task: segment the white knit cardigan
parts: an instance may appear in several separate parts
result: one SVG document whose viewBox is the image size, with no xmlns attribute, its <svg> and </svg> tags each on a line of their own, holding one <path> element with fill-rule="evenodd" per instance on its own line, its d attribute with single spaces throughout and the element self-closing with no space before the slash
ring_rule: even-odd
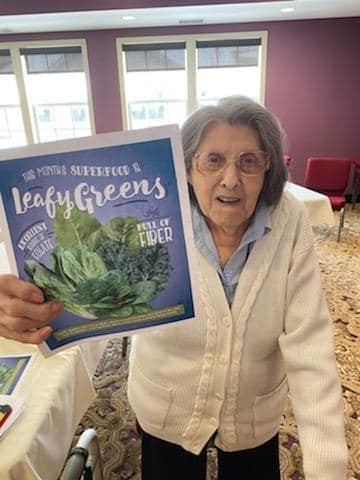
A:
<svg viewBox="0 0 360 480">
<path fill-rule="evenodd" d="M 215 444 L 227 452 L 255 447 L 267 441 L 278 432 L 289 385 L 293 409 L 298 426 L 306 480 L 345 480 L 348 457 L 344 431 L 342 395 L 335 361 L 333 335 L 330 319 L 321 288 L 318 261 L 314 253 L 312 233 L 304 207 L 288 193 L 284 193 L 281 201 L 272 213 L 272 230 L 257 241 L 240 276 L 233 303 L 230 310 L 217 272 L 199 251 L 198 262 L 201 301 L 198 318 L 155 333 L 140 334 L 134 337 L 131 348 L 128 398 L 142 428 L 154 436 L 180 445 L 185 449 L 198 454 L 216 430 Z"/>
</svg>

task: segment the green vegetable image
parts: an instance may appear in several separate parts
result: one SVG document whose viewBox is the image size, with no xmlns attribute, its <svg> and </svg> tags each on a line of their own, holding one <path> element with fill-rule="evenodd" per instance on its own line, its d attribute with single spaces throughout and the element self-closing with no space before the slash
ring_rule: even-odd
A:
<svg viewBox="0 0 360 480">
<path fill-rule="evenodd" d="M 106 317 L 124 318 L 136 314 L 146 313 L 152 310 L 150 302 L 155 298 L 158 292 L 166 288 L 172 268 L 167 247 L 162 244 L 141 247 L 138 231 L 139 220 L 134 217 L 114 217 L 107 224 L 102 224 L 91 215 L 74 208 L 69 219 L 64 219 L 64 208 L 58 206 L 54 224 L 56 246 L 50 256 L 50 268 L 38 262 L 29 259 L 25 263 L 25 271 L 31 280 L 41 288 L 47 300 L 56 300 L 62 302 L 65 310 L 87 319 L 96 319 Z"/>
<path fill-rule="evenodd" d="M 76 208 L 72 210 L 70 218 L 66 219 L 64 215 L 65 207 L 57 207 L 54 226 L 56 238 L 57 247 L 70 247 L 79 244 L 85 244 L 89 236 L 94 232 L 101 228 L 101 223 L 96 218 L 89 214 Z"/>
<path fill-rule="evenodd" d="M 155 282 L 157 291 L 161 291 L 166 287 L 171 270 L 168 251 L 165 245 L 161 244 L 157 244 L 150 246 L 146 246 L 135 251 L 130 251 L 125 245 L 120 242 L 114 241 L 107 241 L 100 246 L 96 251 L 103 260 L 109 270 L 119 270 L 125 272 L 128 276 L 130 284 L 134 284 L 142 280 L 151 280 Z"/>
<path fill-rule="evenodd" d="M 90 251 L 86 246 L 80 245 L 75 245 L 75 246 L 67 248 L 58 247 L 54 249 L 51 259 L 56 272 L 64 277 L 70 284 L 75 285 L 84 280 L 91 278 L 96 278 L 108 271 L 101 257 L 95 253 Z"/>
<path fill-rule="evenodd" d="M 137 250 L 141 246 L 137 228 L 138 223 L 138 219 L 134 217 L 115 217 L 106 224 L 95 230 L 86 238 L 86 242 L 90 249 L 94 250 L 101 245 L 104 241 L 109 240 L 119 241 L 122 244 L 126 246 L 128 250 Z"/>
</svg>

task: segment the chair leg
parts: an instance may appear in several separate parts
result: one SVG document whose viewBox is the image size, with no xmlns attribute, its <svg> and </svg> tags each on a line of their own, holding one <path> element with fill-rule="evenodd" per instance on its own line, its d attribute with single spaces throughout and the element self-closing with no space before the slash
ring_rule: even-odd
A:
<svg viewBox="0 0 360 480">
<path fill-rule="evenodd" d="M 121 354 L 122 358 L 125 358 L 127 354 L 128 340 L 128 336 L 127 338 L 126 336 L 122 338 L 122 352 Z"/>
<path fill-rule="evenodd" d="M 343 207 L 340 212 L 340 216 L 338 229 L 337 240 L 339 243 L 341 234 L 341 229 L 344 225 L 345 207 Z"/>
<path fill-rule="evenodd" d="M 352 197 L 351 201 L 352 205 L 352 209 L 354 209 L 356 205 L 357 199 L 360 192 L 360 180 L 357 180 L 356 184 L 355 181 L 353 186 L 352 193 Z"/>
<path fill-rule="evenodd" d="M 341 212 L 341 227 L 345 226 L 344 225 L 345 211 L 345 206 L 344 206 Z"/>
</svg>

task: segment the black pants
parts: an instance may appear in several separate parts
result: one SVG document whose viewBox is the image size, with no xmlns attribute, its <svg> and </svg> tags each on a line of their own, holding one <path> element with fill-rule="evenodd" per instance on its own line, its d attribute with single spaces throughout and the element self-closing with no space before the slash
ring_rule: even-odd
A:
<svg viewBox="0 0 360 480">
<path fill-rule="evenodd" d="M 192 454 L 179 446 L 156 438 L 142 431 L 142 480 L 206 480 L 207 447 L 205 447 L 199 455 Z M 279 453 L 279 440 L 278 434 L 263 445 L 252 449 L 235 452 L 224 452 L 218 449 L 218 480 L 280 480 Z"/>
</svg>

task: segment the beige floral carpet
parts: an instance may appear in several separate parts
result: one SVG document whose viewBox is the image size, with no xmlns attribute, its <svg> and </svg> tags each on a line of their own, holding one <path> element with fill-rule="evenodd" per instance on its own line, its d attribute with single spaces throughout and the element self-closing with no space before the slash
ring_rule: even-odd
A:
<svg viewBox="0 0 360 480">
<path fill-rule="evenodd" d="M 336 227 L 318 226 L 315 231 L 316 249 L 319 255 L 324 287 L 334 322 L 337 360 L 342 381 L 346 424 L 346 434 L 350 452 L 348 480 L 360 480 L 360 347 L 359 343 L 360 331 L 360 204 L 353 211 L 348 204 L 344 228 L 340 244 L 336 240 Z M 97 391 L 97 398 L 84 416 L 74 438 L 74 443 L 85 427 L 95 427 L 100 441 L 104 475 L 104 480 L 140 479 L 140 441 L 134 429 L 134 418 L 126 398 L 127 360 L 121 358 L 121 340 L 113 340 L 108 344 L 94 377 L 94 384 Z M 280 434 L 281 469 L 283 480 L 303 480 L 301 452 L 299 446 L 296 425 L 289 401 L 286 407 Z M 216 461 L 214 450 L 210 447 L 208 479 L 216 479 Z"/>
</svg>

